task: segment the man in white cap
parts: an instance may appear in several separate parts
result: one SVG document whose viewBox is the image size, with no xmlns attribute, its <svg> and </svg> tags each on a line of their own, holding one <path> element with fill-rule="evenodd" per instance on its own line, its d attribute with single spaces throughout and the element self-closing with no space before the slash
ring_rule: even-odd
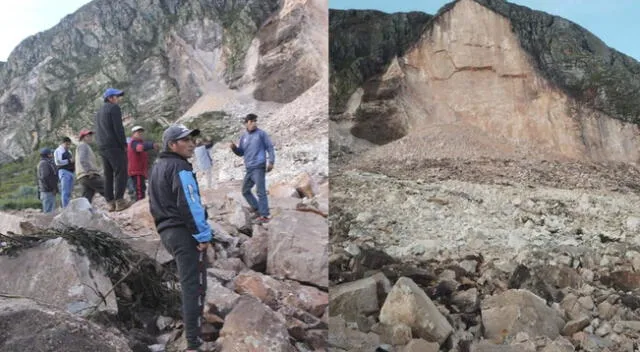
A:
<svg viewBox="0 0 640 352">
<path fill-rule="evenodd" d="M 136 126 L 132 128 L 132 135 L 127 150 L 128 170 L 128 174 L 135 190 L 135 201 L 140 200 L 145 198 L 146 190 L 146 180 L 148 177 L 148 155 L 147 150 L 159 148 L 159 144 L 144 140 L 144 128 L 141 126 Z"/>
<path fill-rule="evenodd" d="M 105 184 L 105 198 L 108 202 L 110 211 L 121 211 L 127 208 L 132 204 L 124 199 L 124 195 L 128 178 L 127 167 L 127 146 L 125 133 L 122 118 L 122 112 L 119 105 L 124 92 L 120 90 L 112 88 L 108 88 L 103 95 L 104 104 L 97 113 L 95 119 L 95 135 L 98 148 L 103 161 Z"/>
<path fill-rule="evenodd" d="M 104 180 L 97 165 L 96 157 L 90 145 L 93 141 L 93 131 L 83 129 L 79 134 L 79 143 L 76 150 L 77 156 L 75 161 L 75 165 L 77 180 L 82 186 L 82 196 L 86 198 L 91 203 L 96 192 L 104 196 Z"/>
</svg>

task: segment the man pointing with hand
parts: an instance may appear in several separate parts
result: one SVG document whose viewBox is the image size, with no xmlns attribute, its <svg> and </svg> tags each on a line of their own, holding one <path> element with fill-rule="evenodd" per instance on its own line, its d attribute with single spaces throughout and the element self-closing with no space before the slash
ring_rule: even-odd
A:
<svg viewBox="0 0 640 352">
<path fill-rule="evenodd" d="M 258 215 L 256 223 L 267 223 L 270 219 L 270 214 L 267 195 L 266 191 L 265 172 L 270 172 L 273 168 L 275 161 L 275 156 L 274 147 L 267 133 L 257 127 L 257 116 L 254 114 L 248 114 L 244 119 L 246 131 L 241 137 L 237 146 L 233 141 L 230 145 L 231 150 L 238 156 L 243 156 L 246 169 L 246 173 L 243 182 L 242 193 L 248 203 L 252 209 L 252 213 Z M 251 190 L 255 184 L 257 188 L 258 201 L 257 201 Z"/>
</svg>

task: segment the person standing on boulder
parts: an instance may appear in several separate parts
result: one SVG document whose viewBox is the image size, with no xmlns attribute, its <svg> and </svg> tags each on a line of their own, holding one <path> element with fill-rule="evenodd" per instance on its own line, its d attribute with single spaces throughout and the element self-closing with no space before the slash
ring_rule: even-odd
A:
<svg viewBox="0 0 640 352">
<path fill-rule="evenodd" d="M 108 88 L 103 95 L 104 104 L 97 113 L 95 119 L 95 133 L 98 149 L 103 161 L 103 165 L 105 182 L 105 198 L 109 205 L 109 211 L 121 211 L 127 208 L 132 204 L 124 199 L 124 195 L 127 183 L 128 176 L 127 169 L 127 146 L 122 117 L 122 113 L 119 104 L 124 95 L 123 91 L 112 88 Z M 115 192 L 114 189 L 114 180 L 115 182 Z"/>
<path fill-rule="evenodd" d="M 56 168 L 53 159 L 53 152 L 48 148 L 42 148 L 40 151 L 41 158 L 37 168 L 38 186 L 40 194 L 40 199 L 42 203 L 43 213 L 48 214 L 53 212 L 55 208 L 56 194 L 58 191 L 58 178 L 56 174 Z"/>
<path fill-rule="evenodd" d="M 70 149 L 72 143 L 70 137 L 63 137 L 62 142 L 58 148 L 54 151 L 54 161 L 57 168 L 61 187 L 61 202 L 62 208 L 65 208 L 69 203 L 73 189 L 75 165 Z"/>
<path fill-rule="evenodd" d="M 147 150 L 153 149 L 159 146 L 151 141 L 144 141 L 144 128 L 140 126 L 136 126 L 132 128 L 132 135 L 127 149 L 128 169 L 128 174 L 133 184 L 135 191 L 135 201 L 140 200 L 145 198 L 146 190 L 146 180 L 148 176 L 148 157 Z"/>
<path fill-rule="evenodd" d="M 76 152 L 77 154 L 75 167 L 78 181 L 82 186 L 82 196 L 88 200 L 91 203 L 96 191 L 104 197 L 104 180 L 97 165 L 96 157 L 90 145 L 93 140 L 93 131 L 82 129 L 79 135 L 79 143 Z"/>
<path fill-rule="evenodd" d="M 162 150 L 153 166 L 149 179 L 149 207 L 163 245 L 176 261 L 182 292 L 182 307 L 186 338 L 188 346 L 186 350 L 196 352 L 200 344 L 202 317 L 207 287 L 206 262 L 206 251 L 214 234 L 207 221 L 208 215 L 206 209 L 201 203 L 199 188 L 192 166 L 187 159 L 193 156 L 195 145 L 193 138 L 201 132 L 197 129 L 191 130 L 183 125 L 172 125 L 163 132 Z"/>
<path fill-rule="evenodd" d="M 230 144 L 230 148 L 236 155 L 244 157 L 246 172 L 243 183 L 242 193 L 252 209 L 252 213 L 258 215 L 256 223 L 267 223 L 270 219 L 270 215 L 267 195 L 266 190 L 266 176 L 265 172 L 270 172 L 273 168 L 275 161 L 275 156 L 274 147 L 267 133 L 257 127 L 257 116 L 254 114 L 248 114 L 244 119 L 246 131 L 240 138 L 238 145 L 232 142 Z M 255 184 L 257 188 L 258 201 L 257 201 L 251 190 Z"/>
<path fill-rule="evenodd" d="M 211 140 L 207 139 L 206 140 L 198 139 L 196 142 L 195 155 L 199 171 L 203 173 L 206 181 L 206 188 L 210 188 L 213 186 L 212 177 L 212 170 L 213 161 L 210 155 L 210 150 L 214 144 Z"/>
</svg>

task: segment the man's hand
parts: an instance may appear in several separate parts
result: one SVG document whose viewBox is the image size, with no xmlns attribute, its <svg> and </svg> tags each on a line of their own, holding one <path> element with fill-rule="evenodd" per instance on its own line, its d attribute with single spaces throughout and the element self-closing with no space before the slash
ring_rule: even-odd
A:
<svg viewBox="0 0 640 352">
<path fill-rule="evenodd" d="M 204 243 L 199 243 L 197 247 L 198 251 L 206 251 L 206 250 L 209 246 L 209 242 L 202 242 Z"/>
<path fill-rule="evenodd" d="M 273 167 L 273 164 L 269 163 L 268 162 L 266 169 L 267 173 L 268 172 L 272 171 Z"/>
<path fill-rule="evenodd" d="M 230 142 L 229 145 L 231 150 L 235 150 L 237 147 L 235 143 L 234 142 Z"/>
</svg>

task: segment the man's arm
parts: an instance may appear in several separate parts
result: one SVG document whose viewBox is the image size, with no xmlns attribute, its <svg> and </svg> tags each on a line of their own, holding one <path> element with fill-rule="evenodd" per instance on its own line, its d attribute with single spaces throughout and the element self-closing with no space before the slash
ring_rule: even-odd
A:
<svg viewBox="0 0 640 352">
<path fill-rule="evenodd" d="M 244 154 L 244 150 L 242 147 L 242 142 L 243 138 L 241 137 L 239 142 L 237 146 L 233 141 L 231 144 L 231 150 L 238 156 L 243 156 Z"/>
<path fill-rule="evenodd" d="M 120 106 L 115 103 L 110 110 L 110 123 L 112 124 L 112 128 L 115 138 L 120 141 L 122 147 L 126 150 L 127 148 L 126 137 L 123 124 L 122 118 L 122 114 Z"/>
<path fill-rule="evenodd" d="M 62 148 L 56 148 L 56 150 L 54 152 L 54 159 L 55 165 L 60 166 L 68 165 L 69 164 L 69 160 L 65 159 L 63 159 L 63 154 L 64 156 L 65 150 Z"/>
<path fill-rule="evenodd" d="M 174 175 L 173 184 L 173 191 L 178 195 L 177 200 L 177 207 L 186 223 L 188 228 L 191 232 L 193 237 L 200 243 L 206 243 L 212 240 L 213 234 L 212 230 L 207 222 L 207 214 L 206 209 L 202 206 L 200 196 L 197 190 L 196 181 L 192 172 L 188 170 L 181 170 Z"/>
</svg>

